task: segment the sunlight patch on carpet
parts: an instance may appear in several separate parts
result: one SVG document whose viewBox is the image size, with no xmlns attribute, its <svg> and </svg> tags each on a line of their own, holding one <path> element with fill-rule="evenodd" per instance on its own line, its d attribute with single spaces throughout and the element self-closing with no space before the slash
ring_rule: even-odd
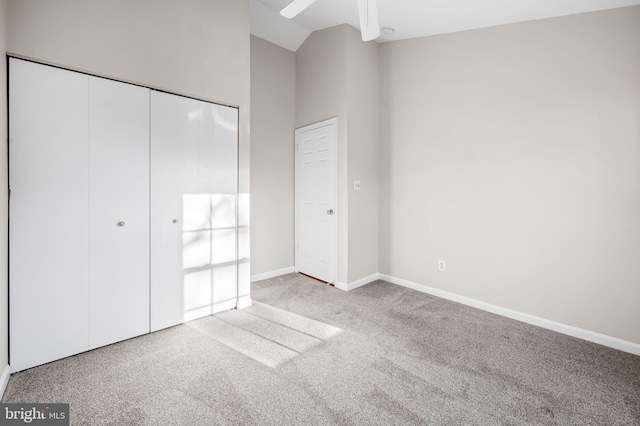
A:
<svg viewBox="0 0 640 426">
<path fill-rule="evenodd" d="M 254 302 L 253 306 L 242 310 L 235 310 L 227 311 L 205 318 L 187 324 L 226 346 L 267 366 L 274 368 L 344 332 L 340 328 L 265 304 Z"/>
</svg>

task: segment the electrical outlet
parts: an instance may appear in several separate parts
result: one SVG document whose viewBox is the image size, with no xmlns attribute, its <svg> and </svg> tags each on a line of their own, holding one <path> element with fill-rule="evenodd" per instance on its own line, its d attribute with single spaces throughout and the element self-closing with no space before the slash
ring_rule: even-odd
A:
<svg viewBox="0 0 640 426">
<path fill-rule="evenodd" d="M 439 271 L 445 272 L 446 266 L 445 260 L 438 260 L 438 267 Z"/>
</svg>

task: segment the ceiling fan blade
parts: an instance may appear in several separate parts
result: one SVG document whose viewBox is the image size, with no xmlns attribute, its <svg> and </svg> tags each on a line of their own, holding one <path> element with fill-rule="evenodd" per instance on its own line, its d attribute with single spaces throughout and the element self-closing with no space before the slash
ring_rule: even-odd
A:
<svg viewBox="0 0 640 426">
<path fill-rule="evenodd" d="M 373 40 L 380 36 L 380 32 L 377 5 L 377 0 L 358 0 L 358 7 L 360 19 L 361 32 L 363 41 L 368 41 Z"/>
<path fill-rule="evenodd" d="M 286 18 L 291 19 L 298 15 L 301 12 L 315 2 L 317 0 L 294 0 L 286 6 L 279 13 Z"/>
</svg>

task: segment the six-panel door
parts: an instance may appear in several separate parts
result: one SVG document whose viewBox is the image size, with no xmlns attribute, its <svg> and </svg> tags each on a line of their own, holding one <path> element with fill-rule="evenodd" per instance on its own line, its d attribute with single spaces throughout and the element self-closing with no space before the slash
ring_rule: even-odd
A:
<svg viewBox="0 0 640 426">
<path fill-rule="evenodd" d="M 295 262 L 297 271 L 330 283 L 335 282 L 336 248 L 335 244 L 336 232 L 336 188 L 335 184 L 336 170 L 336 124 L 331 121 L 296 130 L 296 253 Z"/>
</svg>

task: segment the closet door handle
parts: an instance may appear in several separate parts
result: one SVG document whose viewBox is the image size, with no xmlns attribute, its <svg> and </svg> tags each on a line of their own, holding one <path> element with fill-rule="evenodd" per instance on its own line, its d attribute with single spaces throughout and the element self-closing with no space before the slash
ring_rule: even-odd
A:
<svg viewBox="0 0 640 426">
<path fill-rule="evenodd" d="M 121 221 L 117 223 L 118 228 L 119 227 L 123 227 L 125 224 L 125 222 L 123 221 Z"/>
<path fill-rule="evenodd" d="M 176 224 L 180 221 L 178 219 L 173 219 L 172 223 Z"/>
</svg>

